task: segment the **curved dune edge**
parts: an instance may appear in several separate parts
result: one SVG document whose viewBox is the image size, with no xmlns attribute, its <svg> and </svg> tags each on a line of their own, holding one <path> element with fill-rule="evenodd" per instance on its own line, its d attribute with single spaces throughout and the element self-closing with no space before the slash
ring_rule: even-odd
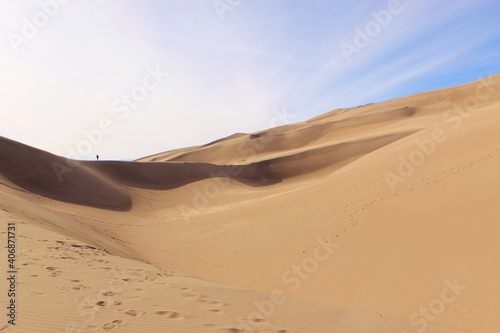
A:
<svg viewBox="0 0 500 333">
<path fill-rule="evenodd" d="M 129 194 L 125 189 L 110 181 L 104 176 L 87 167 L 83 164 L 53 155 L 43 151 L 11 140 L 0 136 L 0 174 L 7 179 L 21 188 L 33 193 L 64 202 L 91 206 L 99 208 L 123 211 L 130 209 L 132 203 Z"/>
<path fill-rule="evenodd" d="M 280 157 L 266 161 L 269 165 L 272 172 L 284 178 L 306 175 L 312 172 L 336 165 L 345 161 L 351 162 L 360 157 L 373 152 L 385 146 L 414 133 L 419 130 L 412 130 L 399 133 L 395 133 L 366 138 L 335 144 L 298 153 L 292 154 L 288 156 Z"/>
<path fill-rule="evenodd" d="M 345 119 L 339 118 L 337 114 L 325 116 L 325 119 L 319 117 L 317 121 L 309 121 L 297 124 L 286 125 L 252 134 L 240 134 L 231 136 L 222 140 L 217 140 L 210 144 L 197 147 L 186 148 L 154 155 L 137 160 L 141 162 L 168 162 L 172 161 L 183 162 L 205 162 L 219 164 L 247 164 L 255 160 L 267 160 L 271 154 L 293 154 L 315 149 L 325 145 L 333 145 L 332 139 L 346 130 L 357 128 L 361 129 L 376 128 L 381 125 L 420 116 L 418 107 L 404 106 L 390 109 L 371 114 L 363 114 Z"/>
<path fill-rule="evenodd" d="M 177 188 L 194 182 L 217 177 L 228 178 L 250 186 L 263 186 L 278 183 L 282 180 L 279 176 L 271 172 L 266 163 L 258 163 L 244 166 L 218 165 L 207 163 L 155 163 L 119 162 L 84 162 L 84 164 L 104 174 L 111 179 L 130 187 L 161 190 L 168 190 Z"/>
<path fill-rule="evenodd" d="M 276 175 L 271 173 L 266 163 L 258 163 L 246 166 L 222 166 L 205 163 L 163 163 L 105 162 L 76 161 L 60 157 L 0 136 L 0 174 L 12 183 L 29 192 L 60 201 L 75 204 L 120 211 L 127 211 L 133 206 L 128 187 L 164 190 L 173 189 L 194 182 L 215 177 L 221 177 L 230 178 L 250 186 L 261 186 L 278 183 L 282 180 Z"/>
</svg>

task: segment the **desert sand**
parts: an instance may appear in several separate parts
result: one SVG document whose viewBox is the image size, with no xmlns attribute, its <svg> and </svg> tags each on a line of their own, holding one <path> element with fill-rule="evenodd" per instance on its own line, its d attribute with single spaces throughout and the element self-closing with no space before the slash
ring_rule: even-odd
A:
<svg viewBox="0 0 500 333">
<path fill-rule="evenodd" d="M 281 126 L 250 134 L 239 133 L 205 145 L 174 150 L 128 162 L 106 161 L 72 161 L 0 136 L 0 234 L 2 269 L 7 277 L 7 223 L 15 223 L 17 253 L 16 326 L 7 323 L 7 279 L 1 278 L 0 291 L 3 312 L 0 331 L 35 333 L 104 332 L 261 332 L 284 333 L 315 332 L 338 333 L 468 332 L 487 333 L 500 331 L 500 204 L 500 176 L 500 74 L 465 85 L 422 93 L 390 101 L 333 111 L 304 122 Z"/>
</svg>

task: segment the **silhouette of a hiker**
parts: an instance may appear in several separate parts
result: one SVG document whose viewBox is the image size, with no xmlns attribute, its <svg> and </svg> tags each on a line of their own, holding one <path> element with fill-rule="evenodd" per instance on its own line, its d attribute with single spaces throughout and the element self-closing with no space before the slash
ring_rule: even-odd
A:
<svg viewBox="0 0 500 333">
<path fill-rule="evenodd" d="M 96 160 L 99 161 L 99 155 L 96 155 Z"/>
</svg>

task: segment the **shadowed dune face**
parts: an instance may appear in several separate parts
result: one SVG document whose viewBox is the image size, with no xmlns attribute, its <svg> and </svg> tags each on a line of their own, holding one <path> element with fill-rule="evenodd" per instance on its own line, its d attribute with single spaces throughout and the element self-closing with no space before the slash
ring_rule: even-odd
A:
<svg viewBox="0 0 500 333">
<path fill-rule="evenodd" d="M 48 153 L 5 138 L 0 137 L 0 174 L 8 180 L 21 188 L 30 192 L 65 202 L 86 205 L 115 210 L 128 210 L 131 206 L 131 200 L 126 190 L 110 181 L 103 176 L 88 168 L 83 164 L 74 164 L 75 162 Z"/>
<path fill-rule="evenodd" d="M 162 190 L 167 190 L 177 188 L 195 182 L 211 178 L 219 177 L 232 179 L 250 186 L 263 186 L 277 183 L 282 180 L 278 175 L 270 170 L 268 163 L 264 162 L 255 163 L 248 165 L 218 165 L 207 163 L 176 163 L 172 162 L 162 163 L 114 162 L 82 162 L 87 166 L 92 168 L 123 184 L 131 187 Z"/>
<path fill-rule="evenodd" d="M 256 133 L 248 135 L 234 135 L 222 140 L 215 141 L 208 145 L 187 150 L 186 152 L 175 154 L 164 153 L 141 159 L 143 161 L 161 161 L 206 162 L 224 164 L 239 163 L 244 164 L 250 163 L 254 155 L 265 156 L 260 159 L 266 159 L 265 155 L 285 152 L 298 153 L 294 150 L 310 150 L 315 144 L 337 136 L 347 130 L 358 129 L 359 131 L 377 127 L 389 123 L 407 119 L 418 114 L 418 108 L 407 106 L 400 108 L 385 110 L 370 114 L 363 114 L 345 119 L 329 116 L 319 117 L 305 123 L 286 125 Z"/>
<path fill-rule="evenodd" d="M 335 166 L 337 164 L 343 164 L 365 155 L 398 140 L 414 133 L 415 131 L 396 133 L 340 143 L 309 150 L 288 156 L 276 158 L 268 161 L 270 167 L 273 172 L 281 177 L 286 178 L 303 175 L 319 170 Z"/>
<path fill-rule="evenodd" d="M 282 179 L 271 171 L 266 161 L 243 166 L 217 165 L 206 163 L 161 163 L 113 162 L 74 161 L 53 155 L 0 136 L 0 174 L 14 184 L 27 191 L 60 201 L 114 210 L 127 210 L 131 208 L 132 204 L 127 187 L 164 190 L 173 189 L 194 182 L 215 177 L 229 178 L 251 186 L 261 186 L 278 183 Z"/>
</svg>

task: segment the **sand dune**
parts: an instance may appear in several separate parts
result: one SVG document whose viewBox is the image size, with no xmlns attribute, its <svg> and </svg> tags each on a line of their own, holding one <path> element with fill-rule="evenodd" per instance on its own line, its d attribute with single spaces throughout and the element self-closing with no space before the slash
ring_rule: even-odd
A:
<svg viewBox="0 0 500 333">
<path fill-rule="evenodd" d="M 2 221 L 17 221 L 19 252 L 19 313 L 16 328 L 0 321 L 0 331 L 13 332 L 241 332 L 397 332 L 498 332 L 500 328 L 500 268 L 496 255 L 500 250 L 497 199 L 500 195 L 500 179 L 496 176 L 500 162 L 500 75 L 475 82 L 380 103 L 332 111 L 308 121 L 248 134 L 241 133 L 201 146 L 185 148 L 146 157 L 133 162 L 68 160 L 0 137 L 0 204 Z"/>
<path fill-rule="evenodd" d="M 2 176 L 18 186 L 28 191 L 58 200 L 75 203 L 93 205 L 112 209 L 125 210 L 131 207 L 130 197 L 126 191 L 115 184 L 106 177 L 89 168 L 83 163 L 68 160 L 10 140 L 0 137 L 0 165 Z"/>
</svg>

